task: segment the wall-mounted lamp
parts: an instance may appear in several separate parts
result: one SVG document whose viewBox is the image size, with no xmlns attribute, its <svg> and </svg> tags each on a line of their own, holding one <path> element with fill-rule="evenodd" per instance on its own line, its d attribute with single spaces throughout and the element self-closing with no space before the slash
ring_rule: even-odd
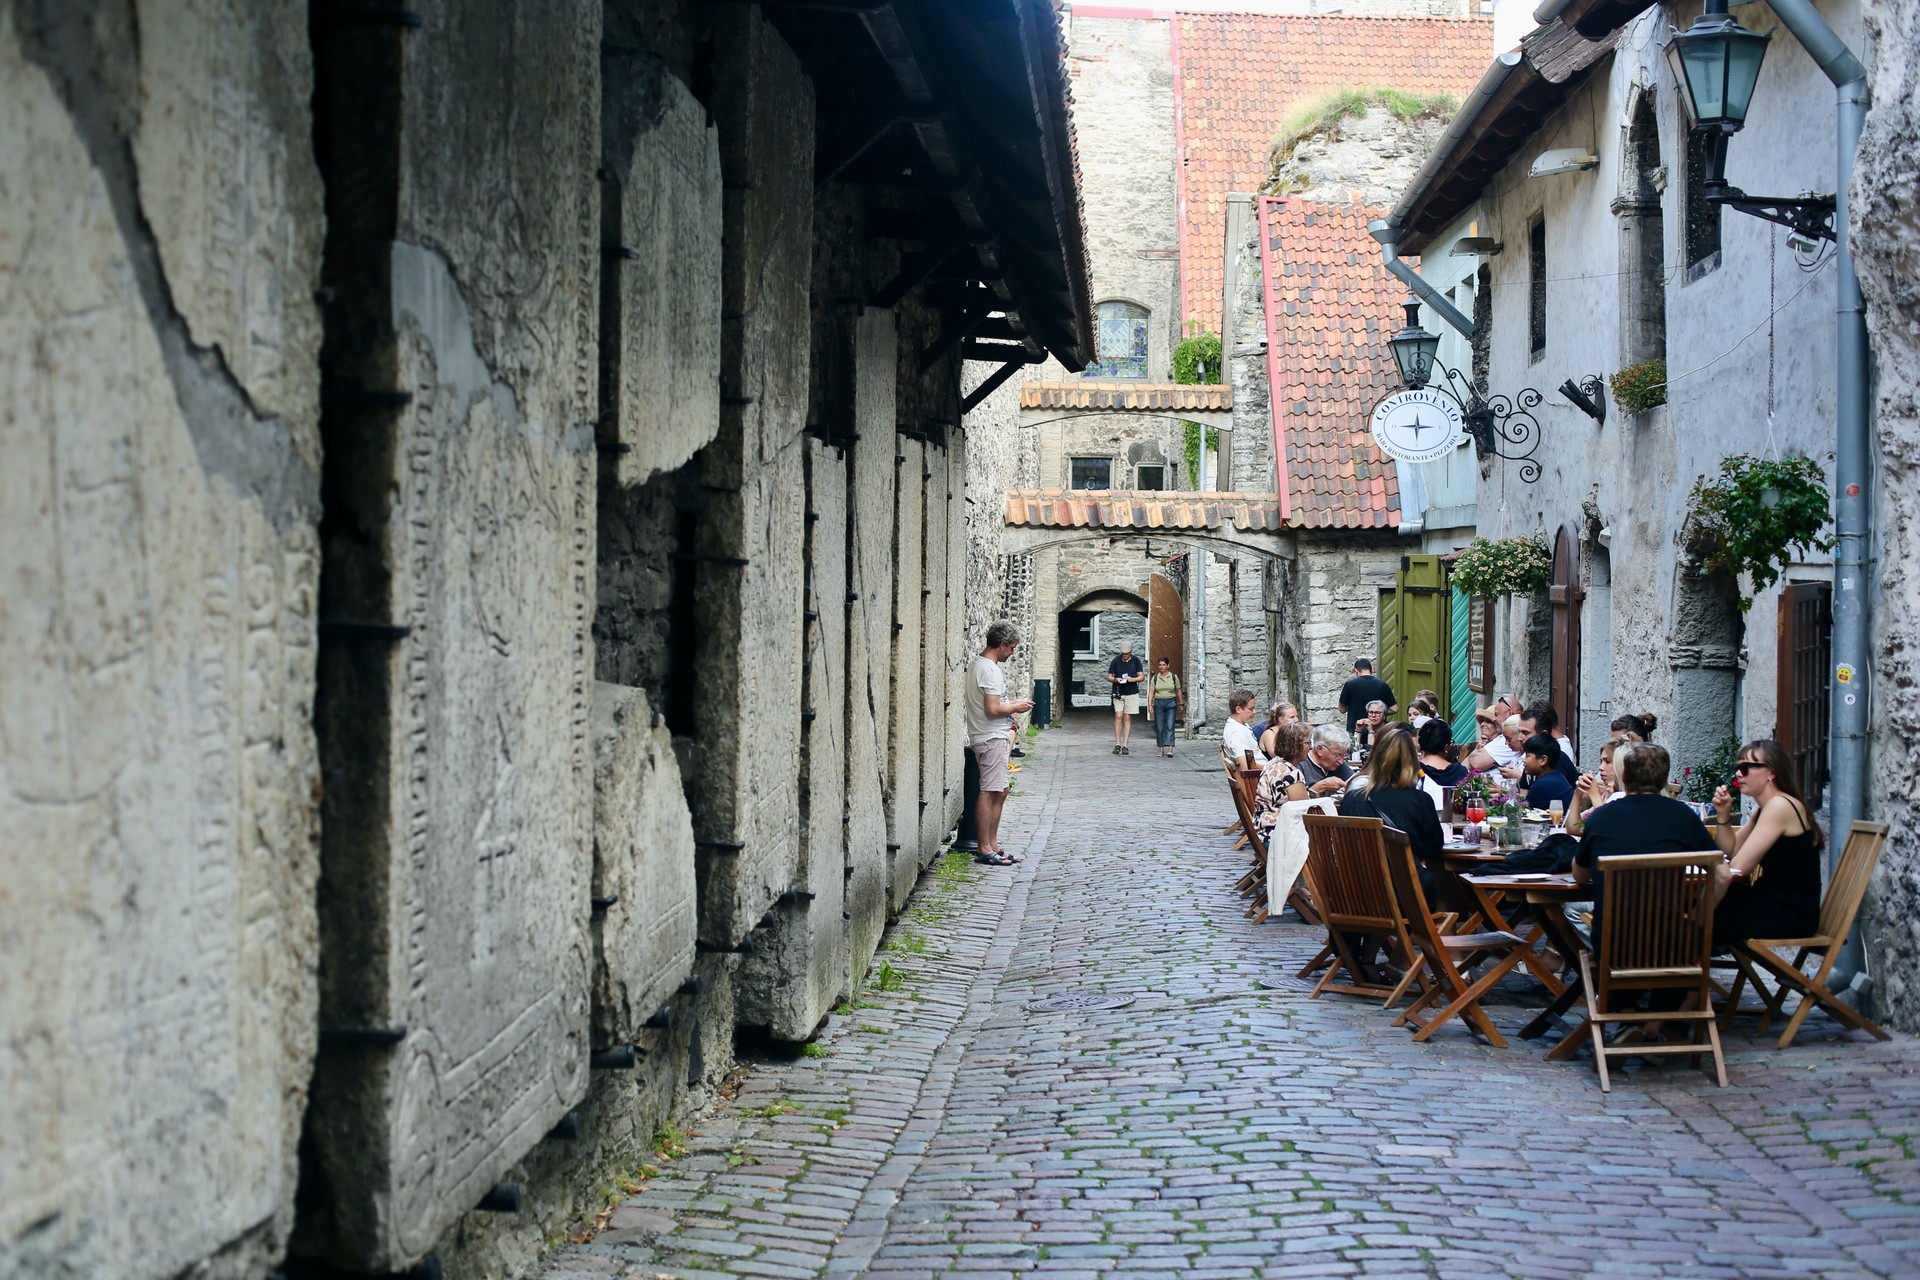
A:
<svg viewBox="0 0 1920 1280">
<path fill-rule="evenodd" d="M 1571 377 L 1559 387 L 1559 392 L 1575 407 L 1598 423 L 1604 425 L 1607 413 L 1605 396 L 1601 379 L 1596 374 L 1577 383 Z"/>
<path fill-rule="evenodd" d="M 1538 178 L 1587 171 L 1599 166 L 1599 157 L 1586 147 L 1551 149 L 1536 158 L 1530 167 L 1527 177 Z"/>
</svg>

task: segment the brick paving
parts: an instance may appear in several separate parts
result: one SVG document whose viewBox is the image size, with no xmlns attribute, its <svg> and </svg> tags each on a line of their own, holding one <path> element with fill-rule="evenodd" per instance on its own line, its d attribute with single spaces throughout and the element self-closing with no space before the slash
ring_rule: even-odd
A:
<svg viewBox="0 0 1920 1280">
<path fill-rule="evenodd" d="M 1787 1052 L 1736 1028 L 1728 1041 L 1728 1090 L 1682 1064 L 1628 1067 L 1604 1096 L 1588 1059 L 1548 1064 L 1541 1041 L 1494 1050 L 1450 1026 L 1420 1045 L 1372 1005 L 1333 997 L 1311 1002 L 1287 977 L 1317 949 L 1318 934 L 1290 920 L 1251 926 L 1225 891 L 1239 869 L 1220 834 L 1226 803 L 1210 743 L 1183 743 L 1178 759 L 1110 756 L 1103 723 L 1044 734 L 1008 805 L 1003 840 L 1028 860 L 1012 870 L 943 862 L 890 933 L 867 992 L 832 1018 L 815 1055 L 752 1068 L 733 1100 L 698 1120 L 687 1146 L 615 1212 L 608 1230 L 549 1259 L 542 1280 L 773 1277 L 1261 1277 L 1350 1275 L 1764 1277 L 1920 1275 L 1920 1041 L 1844 1037 L 1819 1013 Z M 1538 986 L 1515 978 L 1491 1011 L 1510 1036 L 1543 1001 Z M 1125 1006 L 1047 1011 L 1035 1002 L 1097 996 Z"/>
</svg>

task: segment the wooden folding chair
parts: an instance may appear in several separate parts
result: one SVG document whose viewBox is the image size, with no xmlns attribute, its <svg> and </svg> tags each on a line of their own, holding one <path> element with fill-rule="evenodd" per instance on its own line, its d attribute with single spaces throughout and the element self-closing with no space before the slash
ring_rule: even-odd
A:
<svg viewBox="0 0 1920 1280">
<path fill-rule="evenodd" d="M 1884 1041 L 1890 1038 L 1884 1030 L 1839 1000 L 1826 984 L 1836 959 L 1845 945 L 1886 840 L 1888 825 L 1881 823 L 1854 821 L 1822 902 L 1818 933 L 1805 938 L 1753 939 L 1733 943 L 1731 949 L 1739 968 L 1729 993 L 1728 1010 L 1737 1006 L 1743 982 L 1750 981 L 1767 1006 L 1760 1029 L 1764 1034 L 1774 1015 L 1782 1013 L 1787 995 L 1796 991 L 1801 998 L 1775 1048 L 1784 1048 L 1791 1043 L 1814 1008 L 1823 1007 L 1844 1026 L 1861 1029 Z M 1818 954 L 1821 962 L 1810 978 L 1800 968 L 1811 954 Z M 1777 987 L 1769 992 L 1758 970 L 1764 969 L 1777 979 Z M 1780 958 L 1775 949 L 1796 949 L 1791 965 Z"/>
<path fill-rule="evenodd" d="M 1334 951 L 1332 962 L 1311 993 L 1312 999 L 1329 992 L 1395 1001 L 1408 987 L 1404 976 L 1387 982 L 1386 964 L 1397 959 L 1405 968 L 1411 965 L 1412 949 L 1400 917 L 1389 878 L 1382 823 L 1376 818 L 1338 817 L 1309 812 L 1304 818 L 1309 840 L 1314 900 L 1328 932 L 1328 944 Z"/>
<path fill-rule="evenodd" d="M 1450 1019 L 1460 1015 L 1495 1047 L 1505 1047 L 1507 1042 L 1481 1007 L 1480 998 L 1523 961 L 1531 949 L 1527 940 L 1508 930 L 1453 932 L 1451 914 L 1434 915 L 1427 902 L 1411 847 L 1403 833 L 1389 829 L 1384 834 L 1389 872 L 1404 931 L 1427 975 L 1422 993 L 1392 1024 L 1413 1026 L 1416 1041 L 1424 1041 Z M 1496 961 L 1475 980 L 1467 970 L 1489 957 Z M 1440 1008 L 1423 1022 L 1417 1015 L 1438 1003 Z"/>
<path fill-rule="evenodd" d="M 1596 952 L 1583 949 L 1580 958 L 1586 1004 L 1586 1020 L 1547 1056 L 1565 1058 L 1577 1049 L 1582 1030 L 1590 1034 L 1601 1088 L 1610 1092 L 1608 1061 L 1611 1057 L 1683 1055 L 1697 1058 L 1709 1050 L 1719 1086 L 1728 1084 L 1711 997 L 1710 969 L 1713 869 L 1722 859 L 1718 853 L 1675 853 L 1615 856 L 1599 860 L 1598 868 L 1603 878 Z M 1694 1028 L 1690 1043 L 1640 1042 L 1609 1047 L 1603 1038 L 1606 1027 L 1615 1023 L 1686 1022 Z M 1610 1011 L 1617 992 L 1688 990 L 1696 995 L 1696 1008 L 1689 1011 Z"/>
</svg>

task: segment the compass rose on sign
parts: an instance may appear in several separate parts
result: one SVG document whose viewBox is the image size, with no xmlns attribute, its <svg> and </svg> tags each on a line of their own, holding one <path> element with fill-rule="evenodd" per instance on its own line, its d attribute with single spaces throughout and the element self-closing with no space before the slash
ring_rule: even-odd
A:
<svg viewBox="0 0 1920 1280">
<path fill-rule="evenodd" d="M 1427 389 L 1410 389 L 1387 397 L 1375 408 L 1372 418 L 1374 438 L 1383 455 L 1403 462 L 1422 463 L 1438 461 L 1451 453 L 1463 436 L 1464 420 L 1456 405 Z"/>
</svg>

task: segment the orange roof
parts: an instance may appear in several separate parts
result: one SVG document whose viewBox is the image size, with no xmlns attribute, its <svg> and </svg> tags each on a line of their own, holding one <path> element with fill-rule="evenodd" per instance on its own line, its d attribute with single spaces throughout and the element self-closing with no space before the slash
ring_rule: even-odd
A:
<svg viewBox="0 0 1920 1280">
<path fill-rule="evenodd" d="M 1227 385 L 1206 385 L 1160 384 L 1121 380 L 1068 380 L 1048 382 L 1029 382 L 1021 385 L 1020 408 L 1026 409 L 1146 410 L 1171 409 L 1198 412 L 1231 410 L 1231 390 Z"/>
<path fill-rule="evenodd" d="M 1371 435 L 1372 407 L 1391 390 L 1389 339 L 1399 326 L 1398 302 L 1404 289 L 1385 272 L 1378 246 L 1366 229 L 1377 212 L 1358 205 L 1331 205 L 1266 196 L 1260 200 L 1269 372 L 1276 440 L 1283 448 L 1290 524 L 1310 528 L 1394 528 L 1401 522 L 1395 466 L 1378 452 Z"/>
<path fill-rule="evenodd" d="M 1218 529 L 1227 523 L 1240 530 L 1279 532 L 1282 527 L 1277 498 L 1259 494 L 1228 492 L 1128 491 L 1116 490 L 1076 491 L 1048 488 L 1008 490 L 1006 500 L 1006 523 L 1010 526 L 1177 529 Z"/>
<path fill-rule="evenodd" d="M 1181 13 L 1174 20 L 1175 103 L 1182 228 L 1181 263 L 1184 320 L 1198 320 L 1211 332 L 1221 325 L 1225 200 L 1231 192 L 1255 193 L 1268 176 L 1271 146 L 1284 117 L 1293 106 L 1333 89 L 1385 86 L 1418 93 L 1446 92 L 1463 99 L 1484 71 L 1491 55 L 1491 23 L 1485 19 Z"/>
</svg>

